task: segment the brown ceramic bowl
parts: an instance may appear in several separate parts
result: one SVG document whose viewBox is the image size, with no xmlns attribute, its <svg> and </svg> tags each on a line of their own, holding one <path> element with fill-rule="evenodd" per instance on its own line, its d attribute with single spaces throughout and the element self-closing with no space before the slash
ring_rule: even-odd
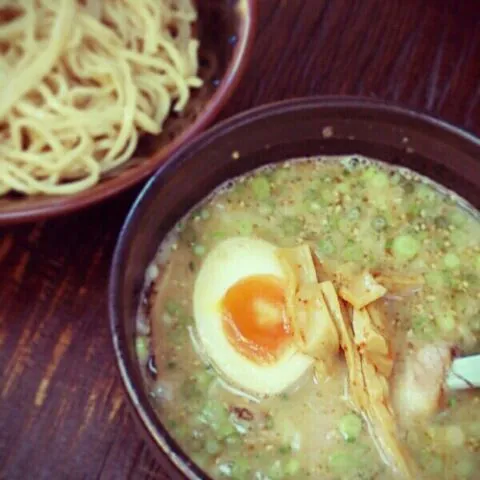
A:
<svg viewBox="0 0 480 480">
<path fill-rule="evenodd" d="M 178 148 L 210 124 L 234 91 L 248 61 L 253 43 L 256 18 L 256 0 L 199 0 L 197 3 L 199 12 L 198 31 L 201 44 L 200 53 L 201 62 L 200 75 L 205 81 L 205 85 L 194 93 L 181 117 L 172 115 L 166 121 L 163 132 L 157 136 L 147 136 L 142 139 L 131 160 L 117 169 L 110 172 L 95 186 L 81 193 L 70 196 L 24 196 L 12 194 L 0 198 L 0 225 L 38 220 L 78 210 L 106 199 L 134 185 L 150 175 Z"/>
<path fill-rule="evenodd" d="M 227 180 L 262 165 L 291 158 L 319 154 L 361 154 L 413 169 L 458 192 L 478 209 L 480 205 L 480 139 L 438 119 L 376 101 L 351 98 L 326 97 L 295 100 L 266 106 L 241 114 L 218 125 L 184 147 L 161 168 L 144 189 L 129 213 L 116 247 L 110 279 L 109 306 L 113 342 L 121 376 L 133 409 L 134 417 L 151 442 L 163 465 L 175 465 L 177 475 L 183 474 L 190 479 L 208 479 L 179 447 L 155 413 L 144 387 L 134 351 L 135 320 L 146 270 L 164 236 L 183 215 L 217 186 Z"/>
</svg>

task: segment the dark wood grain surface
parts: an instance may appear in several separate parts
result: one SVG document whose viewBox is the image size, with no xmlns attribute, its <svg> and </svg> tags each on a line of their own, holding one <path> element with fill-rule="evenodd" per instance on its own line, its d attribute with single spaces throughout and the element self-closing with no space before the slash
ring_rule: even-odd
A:
<svg viewBox="0 0 480 480">
<path fill-rule="evenodd" d="M 117 373 L 111 346 L 106 307 L 106 287 L 111 256 L 117 234 L 135 192 L 130 192 L 105 204 L 73 216 L 31 226 L 0 229 L 0 478 L 9 480 L 50 479 L 121 479 L 166 478 L 161 465 L 153 460 L 128 415 L 124 394 Z M 246 108 L 275 100 L 314 94 L 357 94 L 387 99 L 437 115 L 480 135 L 480 2 L 473 0 L 259 0 L 258 36 L 250 66 L 238 90 L 222 115 L 226 117 Z"/>
</svg>

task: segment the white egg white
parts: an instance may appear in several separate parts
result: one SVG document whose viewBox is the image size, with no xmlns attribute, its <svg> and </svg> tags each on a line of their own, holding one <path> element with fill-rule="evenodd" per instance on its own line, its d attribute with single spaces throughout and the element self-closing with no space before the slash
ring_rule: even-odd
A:
<svg viewBox="0 0 480 480">
<path fill-rule="evenodd" d="M 275 363 L 261 365 L 240 354 L 227 338 L 222 323 L 221 301 L 230 287 L 243 278 L 254 275 L 272 275 L 284 280 L 285 274 L 276 254 L 276 247 L 270 243 L 263 240 L 244 237 L 235 237 L 226 240 L 216 246 L 207 256 L 199 272 L 195 283 L 193 303 L 195 320 L 199 338 L 209 358 L 225 379 L 241 389 L 260 396 L 279 394 L 300 379 L 312 365 L 312 359 L 298 351 L 294 343 L 287 347 L 281 356 Z"/>
</svg>

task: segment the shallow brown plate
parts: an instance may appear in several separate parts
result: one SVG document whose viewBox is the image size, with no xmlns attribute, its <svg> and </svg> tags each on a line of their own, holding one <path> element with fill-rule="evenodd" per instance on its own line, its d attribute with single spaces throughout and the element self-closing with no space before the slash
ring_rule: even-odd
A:
<svg viewBox="0 0 480 480">
<path fill-rule="evenodd" d="M 181 116 L 171 115 L 166 121 L 163 132 L 157 136 L 143 137 L 132 159 L 121 167 L 108 173 L 97 185 L 83 192 L 70 196 L 26 196 L 11 194 L 0 198 L 0 225 L 38 220 L 74 211 L 99 202 L 120 192 L 148 177 L 178 148 L 210 124 L 233 92 L 241 76 L 248 61 L 253 43 L 256 17 L 256 0 L 199 0 L 197 3 L 199 12 L 198 31 L 201 45 L 200 54 L 201 62 L 200 75 L 205 81 L 205 86 L 195 92 Z"/>
<path fill-rule="evenodd" d="M 295 100 L 265 106 L 239 115 L 221 123 L 187 145 L 156 173 L 139 196 L 128 216 L 120 235 L 114 256 L 109 285 L 109 310 L 114 347 L 120 371 L 136 420 L 165 468 L 174 468 L 170 478 L 209 479 L 179 447 L 155 413 L 143 384 L 134 349 L 135 321 L 147 267 L 166 234 L 182 216 L 216 187 L 231 178 L 266 164 L 297 157 L 327 154 L 335 155 L 359 154 L 410 168 L 433 179 L 460 194 L 478 209 L 480 205 L 480 139 L 440 120 L 415 112 L 368 99 L 326 97 Z"/>
</svg>

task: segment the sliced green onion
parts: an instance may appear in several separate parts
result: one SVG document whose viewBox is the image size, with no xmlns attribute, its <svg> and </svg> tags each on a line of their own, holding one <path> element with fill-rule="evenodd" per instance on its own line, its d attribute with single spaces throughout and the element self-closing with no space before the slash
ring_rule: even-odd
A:
<svg viewBox="0 0 480 480">
<path fill-rule="evenodd" d="M 297 475 L 300 470 L 300 462 L 295 458 L 290 458 L 290 459 L 285 466 L 285 471 L 286 475 L 291 476 Z"/>
<path fill-rule="evenodd" d="M 438 475 L 442 473 L 444 469 L 443 460 L 439 455 L 432 453 L 428 452 L 424 452 L 421 457 L 421 461 L 427 473 L 431 475 Z"/>
<path fill-rule="evenodd" d="M 330 470 L 336 475 L 341 477 L 349 473 L 357 468 L 357 462 L 356 458 L 352 455 L 343 451 L 339 451 L 341 452 L 336 452 L 330 455 L 328 459 L 328 465 Z"/>
<path fill-rule="evenodd" d="M 458 476 L 459 480 L 464 480 L 473 479 L 476 468 L 475 463 L 472 459 L 468 458 L 462 458 L 457 461 L 455 468 L 455 471 Z"/>
<path fill-rule="evenodd" d="M 322 205 L 319 202 L 313 201 L 308 204 L 308 210 L 313 213 L 320 211 L 322 209 Z"/>
<path fill-rule="evenodd" d="M 387 174 L 385 172 L 381 171 L 377 171 L 370 179 L 369 183 L 373 188 L 378 189 L 383 189 L 389 186 L 389 178 Z"/>
<path fill-rule="evenodd" d="M 453 225 L 458 226 L 456 227 L 461 227 L 465 225 L 467 221 L 467 214 L 459 209 L 456 209 L 449 213 L 449 218 Z"/>
<path fill-rule="evenodd" d="M 218 472 L 220 473 L 221 477 L 232 478 L 233 464 L 232 462 L 223 462 L 218 465 Z"/>
<path fill-rule="evenodd" d="M 271 193 L 271 189 L 269 181 L 266 177 L 262 176 L 258 176 L 251 180 L 251 185 L 254 195 L 257 200 L 265 200 L 270 197 Z"/>
<path fill-rule="evenodd" d="M 141 364 L 145 364 L 147 362 L 149 355 L 148 343 L 148 339 L 144 336 L 138 336 L 135 341 L 135 345 L 136 353 L 138 359 Z"/>
<path fill-rule="evenodd" d="M 420 245 L 418 241 L 411 235 L 406 234 L 397 237 L 393 240 L 392 247 L 392 252 L 395 257 L 396 258 L 401 261 L 407 261 L 413 259 L 418 253 L 420 249 Z"/>
<path fill-rule="evenodd" d="M 320 196 L 323 204 L 327 205 L 331 205 L 335 200 L 334 189 L 329 186 L 325 187 L 320 193 Z"/>
<path fill-rule="evenodd" d="M 333 243 L 330 239 L 322 239 L 317 243 L 317 247 L 319 251 L 319 252 L 325 255 L 332 255 L 335 251 L 335 247 Z"/>
<path fill-rule="evenodd" d="M 415 203 L 411 203 L 407 208 L 407 212 L 411 219 L 419 216 L 422 209 L 421 205 L 418 205 L 420 204 L 413 202 Z"/>
<path fill-rule="evenodd" d="M 220 424 L 216 424 L 212 425 L 217 434 L 217 435 L 220 439 L 224 439 L 230 436 L 236 432 L 236 431 L 235 427 L 230 423 L 228 422 L 224 422 Z"/>
<path fill-rule="evenodd" d="M 434 290 L 438 290 L 444 287 L 445 286 L 445 282 L 444 277 L 442 273 L 437 271 L 432 271 L 425 274 L 425 280 L 428 286 Z"/>
<path fill-rule="evenodd" d="M 416 190 L 417 196 L 420 200 L 426 203 L 432 203 L 436 200 L 437 196 L 437 195 L 433 189 L 425 184 L 419 183 Z"/>
<path fill-rule="evenodd" d="M 344 438 L 348 442 L 353 442 L 358 438 L 361 433 L 362 429 L 362 420 L 359 416 L 354 413 L 350 413 L 341 417 L 339 424 L 339 428 L 340 432 Z"/>
<path fill-rule="evenodd" d="M 206 250 L 206 249 L 203 245 L 199 244 L 195 244 L 193 247 L 193 253 L 197 256 L 202 256 L 205 254 Z"/>
<path fill-rule="evenodd" d="M 271 215 L 274 211 L 274 202 L 270 201 L 264 201 L 259 204 L 258 211 L 261 215 L 266 216 Z"/>
<path fill-rule="evenodd" d="M 337 226 L 336 227 L 340 232 L 346 236 L 351 234 L 352 228 L 352 222 L 346 217 L 341 216 L 343 217 L 338 218 L 335 222 Z"/>
<path fill-rule="evenodd" d="M 204 389 L 205 388 L 209 385 L 214 378 L 213 374 L 206 370 L 204 370 L 199 372 L 195 375 L 195 379 L 197 383 L 200 387 Z"/>
<path fill-rule="evenodd" d="M 181 311 L 181 307 L 178 303 L 173 300 L 169 299 L 167 299 L 165 303 L 165 309 L 169 315 L 173 316 L 177 316 Z"/>
<path fill-rule="evenodd" d="M 453 331 L 455 328 L 455 319 L 452 313 L 448 312 L 443 312 L 435 316 L 435 319 L 438 326 L 443 332 L 447 333 Z"/>
<path fill-rule="evenodd" d="M 465 435 L 461 427 L 457 425 L 450 425 L 445 428 L 444 436 L 447 443 L 450 447 L 457 448 L 463 446 L 465 442 Z"/>
<path fill-rule="evenodd" d="M 342 255 L 345 260 L 355 262 L 360 262 L 363 258 L 363 250 L 358 244 L 351 242 L 343 249 Z"/>
<path fill-rule="evenodd" d="M 285 474 L 283 467 L 280 461 L 281 460 L 276 460 L 271 466 L 268 472 L 268 476 L 273 480 L 280 480 L 284 478 Z"/>
<path fill-rule="evenodd" d="M 429 321 L 428 317 L 425 315 L 418 315 L 412 319 L 412 328 L 415 333 L 422 333 L 426 325 L 428 325 Z"/>
<path fill-rule="evenodd" d="M 209 460 L 208 455 L 204 452 L 195 452 L 191 455 L 195 463 L 202 468 L 203 468 L 207 465 Z"/>
<path fill-rule="evenodd" d="M 226 437 L 224 440 L 227 445 L 232 446 L 238 446 L 240 442 L 241 438 L 241 436 L 237 433 L 239 432 L 234 432 Z"/>
<path fill-rule="evenodd" d="M 250 221 L 243 219 L 238 222 L 237 229 L 240 235 L 244 236 L 248 236 L 252 234 L 253 230 L 253 225 Z"/>
<path fill-rule="evenodd" d="M 469 245 L 471 239 L 470 238 L 469 234 L 461 230 L 455 230 L 450 233 L 450 240 L 453 245 L 460 248 L 464 248 Z"/>
<path fill-rule="evenodd" d="M 443 215 L 439 215 L 434 219 L 434 223 L 436 227 L 440 229 L 444 229 L 448 228 L 449 224 L 448 219 Z"/>
<path fill-rule="evenodd" d="M 207 401 L 201 413 L 201 422 L 209 425 L 223 423 L 228 420 L 228 411 L 224 408 L 222 404 L 212 401 Z"/>
<path fill-rule="evenodd" d="M 346 171 L 350 173 L 356 169 L 360 164 L 360 161 L 358 157 L 346 157 L 340 161 L 341 164 Z"/>
<path fill-rule="evenodd" d="M 291 180 L 291 176 L 292 170 L 291 168 L 278 168 L 274 170 L 273 175 L 273 182 L 277 185 L 282 185 L 286 183 Z"/>
<path fill-rule="evenodd" d="M 250 460 L 246 458 L 237 458 L 232 464 L 232 477 L 236 479 L 247 479 L 251 468 Z"/>
<path fill-rule="evenodd" d="M 360 208 L 356 207 L 353 207 L 347 214 L 347 218 L 350 220 L 354 221 L 359 219 L 361 215 L 361 211 Z"/>
<path fill-rule="evenodd" d="M 415 183 L 412 181 L 406 180 L 402 183 L 402 187 L 406 195 L 412 194 L 415 190 Z"/>
<path fill-rule="evenodd" d="M 186 438 L 189 433 L 189 431 L 186 425 L 182 424 L 183 425 L 176 425 L 175 432 L 175 437 L 181 439 L 182 439 Z"/>
<path fill-rule="evenodd" d="M 371 224 L 374 230 L 379 232 L 380 231 L 384 230 L 387 226 L 387 221 L 384 216 L 378 216 L 374 217 Z"/>
<path fill-rule="evenodd" d="M 212 233 L 212 238 L 216 240 L 221 240 L 227 237 L 227 234 L 223 231 L 216 231 Z"/>
<path fill-rule="evenodd" d="M 298 235 L 301 231 L 303 227 L 303 222 L 300 218 L 293 216 L 285 216 L 281 222 L 281 227 L 284 233 L 288 236 L 294 236 Z"/>
<path fill-rule="evenodd" d="M 376 167 L 370 166 L 365 169 L 362 174 L 363 179 L 367 180 L 371 180 L 377 173 L 378 171 Z"/>
<path fill-rule="evenodd" d="M 443 263 L 447 269 L 455 269 L 459 267 L 461 263 L 460 259 L 459 258 L 456 254 L 452 253 L 447 253 L 443 258 Z"/>
<path fill-rule="evenodd" d="M 179 323 L 184 326 L 193 324 L 194 322 L 193 316 L 182 314 L 179 317 Z"/>
<path fill-rule="evenodd" d="M 288 445 L 281 445 L 278 450 L 278 451 L 281 455 L 285 455 L 291 453 L 291 447 Z"/>
<path fill-rule="evenodd" d="M 181 390 L 182 394 L 186 400 L 190 400 L 190 399 L 198 397 L 199 393 L 199 392 L 195 383 L 195 382 L 192 381 L 188 379 L 182 384 Z"/>
<path fill-rule="evenodd" d="M 220 446 L 219 442 L 214 439 L 208 439 L 205 445 L 205 448 L 208 454 L 213 455 L 215 455 L 219 453 L 221 449 L 221 444 Z"/>
<path fill-rule="evenodd" d="M 477 299 L 473 296 L 466 293 L 458 293 L 455 298 L 455 307 L 457 312 L 459 316 L 462 316 L 468 318 L 475 316 L 480 309 L 480 306 Z"/>
<path fill-rule="evenodd" d="M 480 439 L 480 421 L 476 421 L 471 423 L 468 425 L 468 434 L 475 439 Z"/>
<path fill-rule="evenodd" d="M 457 398 L 455 397 L 450 397 L 448 400 L 448 407 L 450 408 L 454 408 L 456 406 L 457 402 Z"/>
<path fill-rule="evenodd" d="M 274 425 L 274 420 L 272 415 L 268 414 L 265 419 L 265 429 L 269 430 L 273 429 Z"/>
</svg>

